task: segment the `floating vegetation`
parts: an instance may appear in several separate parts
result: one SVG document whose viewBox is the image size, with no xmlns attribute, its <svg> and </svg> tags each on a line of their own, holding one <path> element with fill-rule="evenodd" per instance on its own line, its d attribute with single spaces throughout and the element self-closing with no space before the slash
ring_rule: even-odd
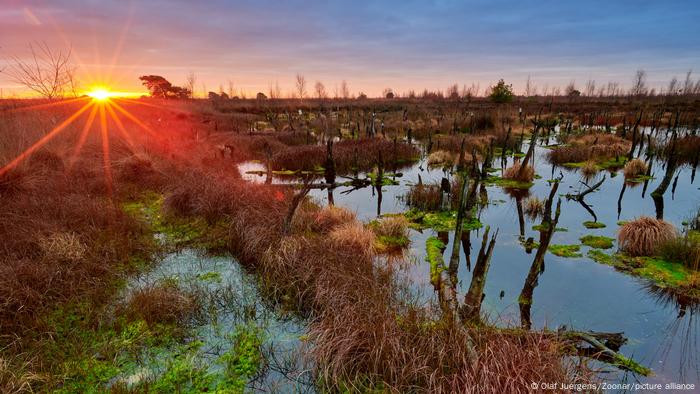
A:
<svg viewBox="0 0 700 394">
<path fill-rule="evenodd" d="M 498 186 L 506 188 L 519 189 L 527 189 L 531 188 L 534 184 L 532 182 L 515 180 L 516 179 L 508 179 L 496 176 L 489 176 L 483 180 L 483 183 L 490 186 Z"/>
<path fill-rule="evenodd" d="M 437 283 L 443 270 L 445 269 L 444 264 L 443 255 L 446 245 L 441 240 L 436 237 L 429 237 L 426 241 L 426 259 L 430 265 L 430 275 L 432 283 Z"/>
<path fill-rule="evenodd" d="M 585 221 L 581 224 L 583 224 L 583 226 L 589 229 L 596 229 L 605 228 L 606 226 L 605 224 L 600 222 L 594 221 Z"/>
<path fill-rule="evenodd" d="M 593 248 L 600 249 L 608 249 L 613 247 L 614 239 L 609 237 L 592 235 L 586 235 L 582 237 L 581 236 L 580 241 L 585 245 Z"/>
<path fill-rule="evenodd" d="M 415 209 L 411 209 L 404 214 L 407 219 L 411 222 L 413 228 L 420 229 L 426 229 L 430 228 L 436 231 L 451 231 L 455 229 L 456 224 L 457 212 L 452 210 L 433 212 L 426 212 Z M 467 231 L 482 228 L 482 223 L 476 218 L 465 217 L 462 228 Z"/>
<path fill-rule="evenodd" d="M 543 223 L 541 224 L 534 225 L 533 224 L 532 229 L 536 231 L 545 231 L 549 229 L 549 224 L 547 223 Z M 560 227 L 556 227 L 554 232 L 568 232 L 567 228 Z"/>
<path fill-rule="evenodd" d="M 548 250 L 553 254 L 560 257 L 575 258 L 584 256 L 580 253 L 578 253 L 580 250 L 580 245 L 569 245 L 557 244 L 549 245 Z"/>
<path fill-rule="evenodd" d="M 669 288 L 681 291 L 688 297 L 692 299 L 700 300 L 700 273 L 689 269 L 681 264 L 667 261 L 659 257 L 651 257 L 643 256 L 633 257 L 623 253 L 609 254 L 596 249 L 588 250 L 587 256 L 593 260 L 599 263 L 612 266 L 621 271 L 651 280 L 656 285 L 663 288 Z"/>
</svg>

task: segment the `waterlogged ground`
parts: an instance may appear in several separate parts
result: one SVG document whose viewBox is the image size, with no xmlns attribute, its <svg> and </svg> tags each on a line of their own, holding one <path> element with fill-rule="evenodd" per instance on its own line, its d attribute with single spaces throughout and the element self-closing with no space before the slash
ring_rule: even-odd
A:
<svg viewBox="0 0 700 394">
<path fill-rule="evenodd" d="M 630 339 L 620 352 L 653 369 L 653 376 L 644 377 L 621 373 L 612 368 L 601 376 L 612 381 L 700 384 L 700 366 L 698 342 L 699 327 L 695 316 L 700 309 L 696 304 L 680 304 L 657 290 L 646 280 L 617 271 L 613 267 L 596 262 L 587 256 L 592 248 L 581 244 L 580 238 L 589 235 L 617 238 L 618 222 L 644 215 L 656 216 L 655 206 L 650 194 L 663 178 L 664 170 L 661 162 L 654 163 L 651 179 L 646 186 L 642 183 L 626 187 L 618 208 L 618 200 L 624 184 L 622 172 L 603 171 L 591 179 L 584 179 L 578 170 L 552 166 L 546 159 L 547 148 L 537 146 L 534 165 L 538 176 L 528 194 L 546 200 L 550 189 L 548 180 L 563 174 L 558 193 L 562 196 L 562 210 L 558 226 L 565 230 L 554 233 L 551 244 L 578 245 L 577 257 L 561 257 L 548 252 L 545 258 L 545 269 L 539 277 L 531 306 L 532 328 L 554 328 L 565 326 L 571 329 L 610 332 L 622 332 Z M 518 299 L 534 257 L 535 251 L 528 253 L 520 241 L 531 237 L 537 242 L 539 233 L 531 227 L 540 223 L 540 219 L 533 220 L 524 215 L 524 234 L 520 234 L 520 224 L 516 201 L 519 197 L 524 202 L 528 196 L 517 196 L 498 186 L 487 186 L 486 190 L 490 204 L 479 212 L 480 221 L 499 233 L 486 283 L 482 312 L 491 323 L 506 326 L 520 326 Z M 408 209 L 402 199 L 411 184 L 417 183 L 420 177 L 423 183 L 438 182 L 446 174 L 441 168 L 431 169 L 423 161 L 401 170 L 402 176 L 395 179 L 400 185 L 383 186 L 381 193 L 369 187 L 355 190 L 350 187 L 338 187 L 330 193 L 326 190 L 312 190 L 310 196 L 325 205 L 331 198 L 335 204 L 355 211 L 362 220 L 369 221 L 382 214 L 403 212 Z M 695 213 L 700 205 L 699 180 L 691 181 L 691 168 L 680 168 L 675 193 L 670 186 L 664 197 L 664 219 L 681 229 L 685 221 Z M 411 229 L 409 258 L 415 262 L 404 267 L 416 291 L 428 302 L 436 300 L 437 296 L 430 281 L 430 265 L 425 260 L 426 238 L 437 235 L 433 230 L 416 231 Z M 584 190 L 581 180 L 591 185 L 602 177 L 606 178 L 599 190 L 586 196 L 585 200 L 595 214 L 596 218 L 578 202 L 566 200 L 563 195 Z M 472 278 L 462 249 L 460 259 L 458 293 L 462 299 Z M 245 163 L 240 172 L 251 181 L 265 182 L 265 175 L 246 173 L 251 170 L 265 171 L 260 163 Z M 473 265 L 484 229 L 471 231 L 471 260 Z M 596 220 L 606 227 L 588 229 L 582 223 Z M 611 249 L 598 249 L 602 253 L 613 254 L 617 248 L 615 241 Z M 288 178 L 274 177 L 274 183 L 289 182 Z M 446 251 L 451 251 L 453 238 L 451 233 Z M 498 158 L 493 167 L 501 167 Z"/>
<path fill-rule="evenodd" d="M 201 307 L 189 323 L 185 341 L 173 341 L 146 348 L 126 366 L 122 372 L 110 384 L 123 383 L 130 388 L 144 387 L 144 383 L 155 390 L 165 392 L 178 389 L 208 390 L 221 389 L 239 392 L 246 390 L 293 392 L 307 392 L 314 387 L 307 382 L 311 378 L 303 373 L 301 351 L 305 335 L 305 325 L 291 316 L 283 316 L 261 303 L 254 277 L 243 271 L 236 261 L 229 257 L 206 256 L 193 249 L 185 249 L 179 252 L 168 254 L 152 270 L 133 279 L 127 286 L 125 298 L 139 289 L 161 285 L 176 286 L 186 294 L 197 294 Z"/>
</svg>

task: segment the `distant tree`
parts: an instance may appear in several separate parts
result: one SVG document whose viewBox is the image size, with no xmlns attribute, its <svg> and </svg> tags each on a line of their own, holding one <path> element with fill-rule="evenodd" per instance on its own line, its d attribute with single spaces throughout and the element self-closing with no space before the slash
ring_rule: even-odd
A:
<svg viewBox="0 0 700 394">
<path fill-rule="evenodd" d="M 260 92 L 258 92 L 256 96 L 256 99 L 259 100 L 266 100 L 267 98 L 267 97 L 264 93 Z"/>
<path fill-rule="evenodd" d="M 648 89 L 646 85 L 646 73 L 643 69 L 639 69 L 635 74 L 632 87 L 629 93 L 634 96 L 642 96 L 648 94 Z"/>
<path fill-rule="evenodd" d="M 525 86 L 525 91 L 524 93 L 526 97 L 531 97 L 533 94 L 533 88 L 531 79 L 530 75 L 528 75 Z"/>
<path fill-rule="evenodd" d="M 139 77 L 143 84 L 149 91 L 152 97 L 161 98 L 185 98 L 190 97 L 192 92 L 189 89 L 172 85 L 171 83 L 161 76 L 155 75 L 147 75 Z"/>
<path fill-rule="evenodd" d="M 211 100 L 217 100 L 221 99 L 221 96 L 218 94 L 214 92 L 210 91 L 209 93 L 208 91 L 208 98 Z"/>
<path fill-rule="evenodd" d="M 235 95 L 234 85 L 232 81 L 230 79 L 228 82 L 228 90 L 227 92 L 229 97 L 233 98 Z"/>
<path fill-rule="evenodd" d="M 323 83 L 317 80 L 314 86 L 314 90 L 317 98 L 320 99 L 326 98 L 326 92 L 325 87 Z"/>
<path fill-rule="evenodd" d="M 220 93 L 221 99 L 227 100 L 231 97 L 225 92 Z"/>
<path fill-rule="evenodd" d="M 344 79 L 341 84 L 340 92 L 340 96 L 344 99 L 348 99 L 350 96 L 350 91 L 347 83 Z"/>
<path fill-rule="evenodd" d="M 670 95 L 675 95 L 680 92 L 679 91 L 679 82 L 676 76 L 673 76 L 669 83 L 668 88 L 667 94 Z"/>
<path fill-rule="evenodd" d="M 362 100 L 367 99 L 367 95 L 365 93 L 361 92 L 360 92 L 357 98 L 358 100 Z"/>
<path fill-rule="evenodd" d="M 196 86 L 197 78 L 194 72 L 190 71 L 187 75 L 186 77 L 185 88 L 189 90 L 190 94 L 190 96 L 193 96 Z"/>
<path fill-rule="evenodd" d="M 296 93 L 298 98 L 303 99 L 306 94 L 306 81 L 304 76 L 300 74 L 296 74 Z"/>
<path fill-rule="evenodd" d="M 576 89 L 574 80 L 573 82 L 572 80 L 567 86 L 565 89 L 565 92 L 566 96 L 571 97 L 577 97 L 581 96 L 581 92 L 580 91 Z"/>
<path fill-rule="evenodd" d="M 506 103 L 512 101 L 514 95 L 513 93 L 512 84 L 506 84 L 503 79 L 500 79 L 497 84 L 491 87 L 491 91 L 490 96 L 491 100 L 496 103 Z"/>
<path fill-rule="evenodd" d="M 694 86 L 693 82 L 691 78 L 692 72 L 692 70 L 689 70 L 686 75 L 686 78 L 684 82 L 683 89 L 683 94 L 685 95 L 689 95 L 693 94 Z"/>
<path fill-rule="evenodd" d="M 459 87 L 457 83 L 455 83 L 447 88 L 447 97 L 452 100 L 457 100 L 460 98 L 459 91 Z"/>
<path fill-rule="evenodd" d="M 586 84 L 585 93 L 586 96 L 591 97 L 595 95 L 596 88 L 594 80 L 589 79 Z"/>
<path fill-rule="evenodd" d="M 393 99 L 395 95 L 392 89 L 390 88 L 385 88 L 382 94 L 384 98 L 389 99 Z"/>
<path fill-rule="evenodd" d="M 6 74 L 15 82 L 49 99 L 61 97 L 69 90 L 75 82 L 74 77 L 75 68 L 71 62 L 72 49 L 55 51 L 45 43 L 29 44 L 30 60 L 26 60 L 13 56 L 7 70 L 0 70 Z"/>
</svg>

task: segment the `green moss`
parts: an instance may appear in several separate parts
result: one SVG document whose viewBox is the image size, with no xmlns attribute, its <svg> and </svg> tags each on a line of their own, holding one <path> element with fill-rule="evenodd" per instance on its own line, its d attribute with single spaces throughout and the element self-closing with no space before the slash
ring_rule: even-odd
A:
<svg viewBox="0 0 700 394">
<path fill-rule="evenodd" d="M 613 243 L 614 239 L 609 237 L 592 235 L 586 235 L 582 237 L 581 236 L 580 241 L 585 245 L 593 248 L 602 249 L 608 249 L 613 247 Z"/>
<path fill-rule="evenodd" d="M 548 250 L 553 254 L 557 256 L 563 257 L 572 258 L 582 257 L 583 255 L 579 253 L 580 247 L 579 245 L 567 245 L 555 244 L 549 246 Z"/>
<path fill-rule="evenodd" d="M 610 170 L 623 167 L 627 160 L 626 157 L 621 156 L 617 158 L 609 158 L 597 159 L 595 164 L 598 170 Z M 562 165 L 570 168 L 580 168 L 584 166 L 587 162 L 569 162 Z"/>
<path fill-rule="evenodd" d="M 397 181 L 396 181 L 389 176 L 392 174 L 383 174 L 381 178 L 381 186 L 387 186 L 398 185 L 401 184 Z M 367 174 L 367 178 L 368 178 L 375 184 L 377 183 L 378 173 L 377 175 L 375 172 L 371 172 Z"/>
<path fill-rule="evenodd" d="M 595 221 L 585 221 L 581 224 L 583 224 L 583 226 L 589 229 L 594 229 L 605 228 L 606 226 L 605 224 L 600 222 Z"/>
<path fill-rule="evenodd" d="M 430 275 L 432 283 L 437 283 L 442 272 L 445 268 L 444 266 L 443 253 L 446 246 L 441 240 L 436 237 L 429 237 L 426 241 L 426 261 L 428 261 L 430 265 Z"/>
<path fill-rule="evenodd" d="M 657 257 L 633 257 L 620 253 L 610 255 L 598 250 L 590 250 L 587 255 L 590 258 L 599 263 L 612 266 L 621 271 L 651 280 L 656 285 L 660 287 L 672 289 L 682 292 L 683 295 L 692 299 L 700 299 L 700 289 L 697 285 L 697 281 L 700 276 L 698 272 L 691 271 L 681 264 L 670 262 Z"/>
<path fill-rule="evenodd" d="M 526 182 L 515 180 L 507 179 L 497 176 L 489 176 L 483 180 L 484 184 L 491 186 L 492 185 L 498 186 L 506 188 L 517 189 L 528 189 L 533 186 L 533 182 Z"/>
<path fill-rule="evenodd" d="M 548 229 L 550 224 L 546 223 L 542 223 L 542 224 L 532 226 L 532 229 L 536 231 L 544 231 Z M 556 227 L 554 232 L 568 232 L 567 228 L 560 227 Z"/>
<path fill-rule="evenodd" d="M 615 357 L 613 364 L 624 370 L 627 370 L 643 376 L 647 376 L 651 375 L 651 370 L 648 368 L 643 366 L 632 359 L 626 357 L 618 353 Z"/>
<path fill-rule="evenodd" d="M 593 260 L 599 263 L 607 265 L 615 265 L 615 261 L 613 257 L 599 250 L 598 250 L 593 249 L 588 251 L 587 256 Z"/>
<path fill-rule="evenodd" d="M 276 170 L 271 172 L 275 175 L 290 176 L 295 175 L 299 172 L 298 171 L 292 170 Z"/>
<path fill-rule="evenodd" d="M 642 183 L 646 181 L 655 179 L 653 176 L 641 175 L 635 177 L 626 179 L 627 182 L 636 183 Z"/>
<path fill-rule="evenodd" d="M 226 237 L 219 236 L 227 230 L 227 222 L 223 219 L 215 223 L 209 223 L 202 218 L 180 217 L 164 214 L 163 209 L 163 195 L 147 192 L 139 200 L 122 204 L 122 210 L 128 214 L 147 223 L 153 233 L 162 234 L 164 246 L 171 246 L 177 248 L 188 246 L 214 252 L 226 250 Z"/>
<path fill-rule="evenodd" d="M 197 279 L 204 281 L 216 282 L 219 283 L 222 281 L 222 276 L 220 272 L 217 272 L 213 271 L 211 272 L 203 273 L 197 275 Z"/>
<path fill-rule="evenodd" d="M 396 237 L 392 236 L 381 235 L 376 237 L 375 242 L 375 248 L 378 253 L 386 253 L 394 251 L 398 251 L 403 249 L 407 247 L 410 243 L 410 239 L 405 236 Z"/>
<path fill-rule="evenodd" d="M 415 209 L 411 209 L 404 214 L 407 219 L 411 222 L 413 228 L 420 229 L 426 229 L 431 228 L 437 231 L 450 231 L 455 229 L 456 223 L 457 212 L 452 210 L 435 212 L 426 212 Z M 467 231 L 478 229 L 482 227 L 482 223 L 477 219 L 473 217 L 473 219 L 465 218 L 463 222 L 463 229 Z"/>
<path fill-rule="evenodd" d="M 620 220 L 622 221 L 618 221 L 617 224 L 619 226 L 623 226 L 629 222 L 630 221 Z"/>
</svg>

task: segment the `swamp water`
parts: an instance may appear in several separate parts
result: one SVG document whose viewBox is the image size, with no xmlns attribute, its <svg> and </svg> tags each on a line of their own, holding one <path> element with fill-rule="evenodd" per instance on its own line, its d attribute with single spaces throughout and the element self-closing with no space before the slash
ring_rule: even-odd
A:
<svg viewBox="0 0 700 394">
<path fill-rule="evenodd" d="M 478 211 L 478 217 L 484 228 L 470 231 L 471 250 L 460 249 L 457 291 L 459 299 L 463 299 L 472 278 L 472 267 L 467 266 L 467 253 L 473 266 L 485 226 L 499 231 L 484 289 L 482 316 L 491 324 L 502 326 L 520 326 L 519 297 L 537 250 L 528 252 L 520 241 L 532 237 L 537 241 L 540 233 L 533 229 L 541 220 L 518 215 L 517 202 L 535 196 L 544 201 L 550 192 L 550 180 L 564 174 L 557 193 L 562 199 L 561 217 L 557 226 L 567 230 L 554 232 L 551 244 L 580 245 L 580 257 L 559 257 L 547 251 L 544 269 L 539 276 L 531 304 L 532 329 L 566 327 L 571 330 L 609 332 L 622 332 L 629 339 L 619 352 L 652 369 L 653 375 L 646 377 L 626 373 L 605 365 L 593 365 L 603 369 L 599 376 L 609 382 L 688 383 L 700 384 L 700 349 L 697 342 L 700 331 L 697 319 L 700 306 L 670 297 L 647 280 L 620 272 L 610 266 L 598 263 L 587 256 L 591 248 L 581 244 L 580 238 L 586 235 L 606 236 L 615 239 L 620 221 L 630 220 L 642 215 L 656 216 L 655 204 L 650 195 L 660 183 L 664 173 L 663 163 L 656 161 L 652 169 L 653 178 L 645 184 L 627 185 L 620 200 L 625 181 L 621 170 L 614 172 L 604 170 L 586 181 L 578 170 L 559 166 L 553 167 L 546 159 L 548 148 L 537 145 L 533 164 L 538 176 L 529 192 L 510 192 L 499 186 L 485 186 L 489 204 Z M 420 178 L 424 184 L 439 182 L 443 176 L 451 176 L 439 168 L 431 168 L 422 160 L 414 165 L 400 169 L 402 176 L 395 178 L 399 185 L 382 186 L 381 194 L 371 187 L 357 189 L 342 185 L 332 191 L 315 189 L 309 195 L 322 204 L 333 203 L 356 212 L 359 219 L 368 222 L 383 214 L 404 212 L 408 210 L 403 197 Z M 665 192 L 663 217 L 678 228 L 698 211 L 700 204 L 699 180 L 691 181 L 692 169 L 685 166 L 677 170 L 677 185 Z M 430 279 L 430 265 L 426 260 L 426 240 L 438 233 L 430 230 L 410 231 L 411 243 L 406 256 L 409 263 L 400 267 L 418 296 L 427 303 L 436 303 L 438 298 Z M 605 175 L 605 180 L 598 190 L 584 197 L 593 213 L 574 200 L 567 200 L 563 195 L 587 189 L 581 182 L 593 185 Z M 248 161 L 238 168 L 244 178 L 256 182 L 265 182 L 264 165 Z M 583 221 L 597 221 L 606 227 L 590 229 L 584 226 Z M 453 233 L 451 231 L 444 256 L 447 260 L 452 249 Z M 273 183 L 288 183 L 290 178 L 274 176 Z M 602 251 L 610 255 L 617 249 L 616 240 L 613 248 Z M 524 222 L 524 234 L 520 233 L 520 217 Z M 494 160 L 494 166 L 500 166 L 500 157 Z M 507 159 L 507 167 L 513 163 L 513 157 Z"/>
<path fill-rule="evenodd" d="M 195 249 L 184 249 L 178 252 L 167 254 L 153 269 L 133 279 L 127 286 L 126 295 L 137 290 L 165 283 L 176 286 L 188 294 L 196 294 L 201 304 L 201 310 L 192 317 L 185 342 L 149 348 L 137 357 L 114 382 L 119 381 L 132 388 L 146 381 L 157 391 L 160 385 L 166 391 L 179 379 L 178 375 L 188 375 L 188 379 L 201 387 L 241 391 L 288 392 L 313 392 L 313 377 L 302 361 L 302 350 L 306 329 L 303 321 L 293 317 L 283 316 L 272 308 L 262 303 L 254 276 L 245 272 L 237 262 L 230 257 L 204 255 Z M 230 363 L 235 358 L 236 376 L 232 377 Z M 252 359 L 247 362 L 244 357 Z"/>
</svg>

